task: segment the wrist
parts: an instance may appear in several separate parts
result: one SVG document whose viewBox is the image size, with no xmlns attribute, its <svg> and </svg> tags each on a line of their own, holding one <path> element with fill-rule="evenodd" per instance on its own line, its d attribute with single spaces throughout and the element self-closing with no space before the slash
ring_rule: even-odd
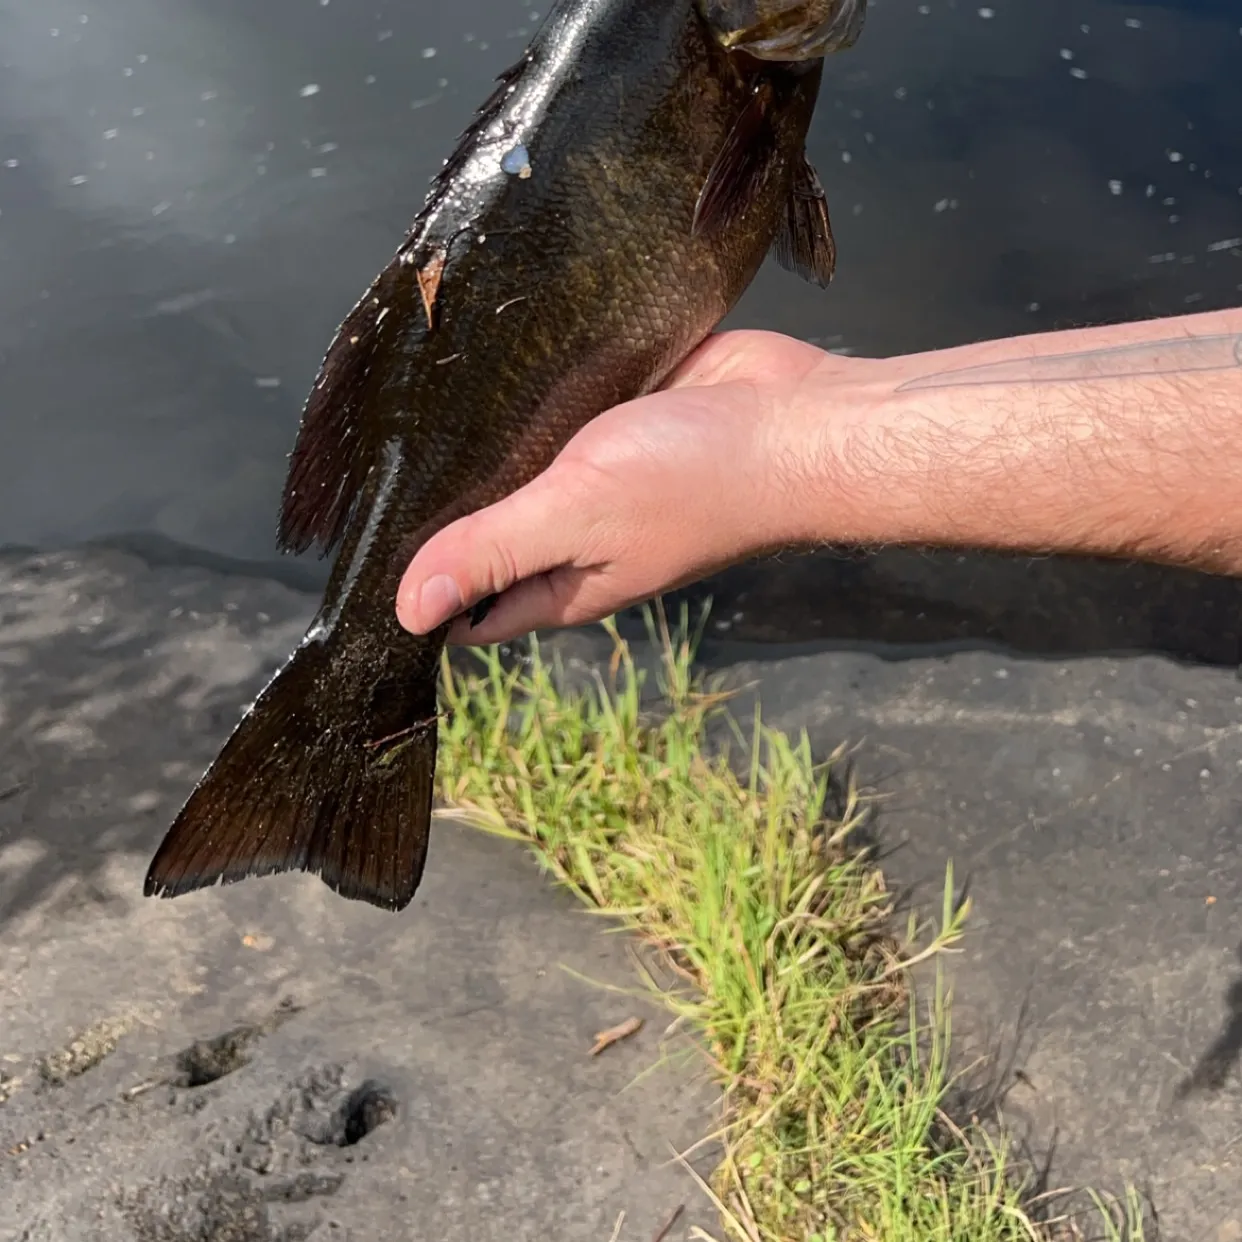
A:
<svg viewBox="0 0 1242 1242">
<path fill-rule="evenodd" d="M 915 384 L 923 378 L 999 360 L 1018 368 L 1064 348 L 1061 338 L 986 343 L 941 353 L 880 360 L 828 359 L 801 384 L 782 432 L 787 459 L 798 461 L 798 498 L 779 518 L 788 543 L 973 547 L 1038 554 L 1065 553 L 1132 556 L 1231 572 L 1242 570 L 1242 541 L 1224 496 L 1242 491 L 1238 468 L 1229 453 L 1204 454 L 1205 429 L 1214 427 L 1209 443 L 1229 444 L 1237 418 L 1237 372 L 1076 383 Z M 1105 329 L 1090 333 L 1109 347 Z"/>
<path fill-rule="evenodd" d="M 898 394 L 905 359 L 860 359 L 827 355 L 819 367 L 798 380 L 786 397 L 772 427 L 773 490 L 778 498 L 772 517 L 775 542 L 795 545 L 834 544 L 932 543 L 951 536 L 943 527 L 948 516 L 941 499 L 945 462 L 936 463 L 930 450 L 944 421 L 944 413 Z"/>
</svg>

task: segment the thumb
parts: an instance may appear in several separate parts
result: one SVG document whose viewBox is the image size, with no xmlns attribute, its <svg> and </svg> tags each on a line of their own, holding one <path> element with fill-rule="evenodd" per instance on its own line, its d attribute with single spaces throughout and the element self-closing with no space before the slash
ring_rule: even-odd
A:
<svg viewBox="0 0 1242 1242">
<path fill-rule="evenodd" d="M 565 537 L 568 525 L 564 520 L 565 496 L 543 476 L 495 504 L 451 523 L 420 547 L 404 574 L 397 593 L 397 616 L 402 626 L 414 634 L 426 634 L 489 596 L 502 593 L 524 579 L 555 569 L 572 554 Z"/>
</svg>

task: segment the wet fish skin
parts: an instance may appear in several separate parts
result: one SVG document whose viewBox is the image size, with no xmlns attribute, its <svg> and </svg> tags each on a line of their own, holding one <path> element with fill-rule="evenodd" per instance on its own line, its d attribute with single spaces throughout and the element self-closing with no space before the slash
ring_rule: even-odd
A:
<svg viewBox="0 0 1242 1242">
<path fill-rule="evenodd" d="M 739 45 L 726 50 L 695 0 L 561 0 L 522 60 L 504 75 L 436 179 L 406 242 L 341 325 L 311 391 L 291 460 L 281 512 L 280 544 L 295 553 L 316 544 L 337 554 L 320 609 L 301 644 L 245 715 L 170 827 L 149 868 L 144 891 L 161 897 L 275 872 L 310 870 L 341 895 L 395 911 L 413 899 L 426 861 L 434 786 L 439 661 L 448 626 L 417 637 L 398 626 L 396 588 L 414 551 L 447 523 L 505 497 L 541 473 L 582 426 L 608 408 L 653 390 L 732 308 L 771 248 L 784 265 L 825 286 L 836 260 L 823 193 L 803 153 L 823 63 L 769 64 Z"/>
</svg>

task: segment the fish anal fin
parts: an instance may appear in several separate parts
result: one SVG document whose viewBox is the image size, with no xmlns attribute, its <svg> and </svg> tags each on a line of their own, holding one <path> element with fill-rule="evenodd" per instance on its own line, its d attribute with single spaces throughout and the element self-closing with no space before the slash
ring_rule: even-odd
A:
<svg viewBox="0 0 1242 1242">
<path fill-rule="evenodd" d="M 771 120 L 774 92 L 768 81 L 761 81 L 756 87 L 712 164 L 696 205 L 692 231 L 695 236 L 709 236 L 725 230 L 740 218 L 759 195 L 772 171 L 777 153 L 777 136 Z"/>
<path fill-rule="evenodd" d="M 804 155 L 795 166 L 789 195 L 779 229 L 773 244 L 773 255 L 782 267 L 823 288 L 831 282 L 836 267 L 836 250 L 825 193 L 813 167 Z"/>
</svg>

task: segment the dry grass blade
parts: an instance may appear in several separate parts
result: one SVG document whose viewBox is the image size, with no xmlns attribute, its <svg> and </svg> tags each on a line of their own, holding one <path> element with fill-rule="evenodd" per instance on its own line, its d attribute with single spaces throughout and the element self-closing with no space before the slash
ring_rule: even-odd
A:
<svg viewBox="0 0 1242 1242">
<path fill-rule="evenodd" d="M 596 1034 L 594 1045 L 589 1053 L 592 1057 L 596 1056 L 615 1044 L 631 1037 L 640 1031 L 644 1024 L 643 1019 L 636 1017 L 631 1017 L 623 1022 Z"/>
<path fill-rule="evenodd" d="M 653 1234 L 650 1242 L 663 1242 L 681 1217 L 686 1206 L 682 1204 L 676 1207 L 663 1223 Z"/>
</svg>

